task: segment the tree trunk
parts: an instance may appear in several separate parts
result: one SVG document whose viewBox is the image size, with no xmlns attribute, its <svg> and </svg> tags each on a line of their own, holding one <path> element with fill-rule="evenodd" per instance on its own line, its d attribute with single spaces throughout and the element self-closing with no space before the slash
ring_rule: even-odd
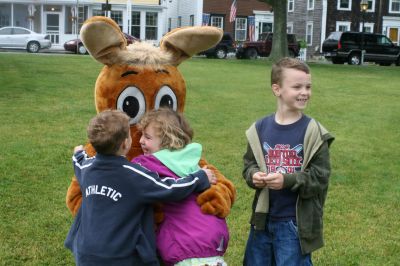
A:
<svg viewBox="0 0 400 266">
<path fill-rule="evenodd" d="M 258 0 L 261 2 L 265 2 L 269 4 L 273 7 L 274 18 L 273 33 L 274 31 L 273 38 L 273 42 L 271 52 L 269 58 L 271 61 L 275 62 L 284 57 L 288 55 L 287 32 L 287 0 Z"/>
</svg>

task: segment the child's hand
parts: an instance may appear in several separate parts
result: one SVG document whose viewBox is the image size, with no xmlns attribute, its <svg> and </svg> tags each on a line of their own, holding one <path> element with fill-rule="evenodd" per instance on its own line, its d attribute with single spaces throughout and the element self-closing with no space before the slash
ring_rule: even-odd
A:
<svg viewBox="0 0 400 266">
<path fill-rule="evenodd" d="M 276 190 L 279 190 L 283 188 L 284 177 L 283 177 L 282 173 L 276 172 L 278 173 L 269 173 L 264 179 L 266 184 L 268 188 Z"/>
<path fill-rule="evenodd" d="M 267 174 L 263 172 L 256 172 L 255 174 L 254 172 L 252 179 L 254 186 L 258 188 L 262 188 L 266 186 L 265 179 L 267 176 Z"/>
<path fill-rule="evenodd" d="M 74 154 L 79 151 L 83 150 L 84 149 L 83 145 L 78 145 L 80 146 L 76 146 L 74 149 Z"/>
<path fill-rule="evenodd" d="M 215 184 L 217 183 L 217 179 L 215 175 L 212 170 L 208 169 L 207 170 L 207 166 L 204 166 L 202 169 L 206 174 L 208 178 L 210 184 Z"/>
</svg>

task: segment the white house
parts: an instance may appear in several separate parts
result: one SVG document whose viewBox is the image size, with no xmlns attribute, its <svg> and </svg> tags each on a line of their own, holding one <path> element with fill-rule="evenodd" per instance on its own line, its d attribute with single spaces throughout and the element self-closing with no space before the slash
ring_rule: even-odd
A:
<svg viewBox="0 0 400 266">
<path fill-rule="evenodd" d="M 0 27 L 9 26 L 19 26 L 27 28 L 39 33 L 44 33 L 49 34 L 54 48 L 61 48 L 64 42 L 79 37 L 79 30 L 85 20 L 90 17 L 101 15 L 111 17 L 120 26 L 121 30 L 142 40 L 150 40 L 157 44 L 163 35 L 172 29 L 180 26 L 197 25 L 201 25 L 202 15 L 203 0 L 12 0 L 0 0 Z M 111 5 L 111 10 L 106 12 L 107 4 Z"/>
</svg>

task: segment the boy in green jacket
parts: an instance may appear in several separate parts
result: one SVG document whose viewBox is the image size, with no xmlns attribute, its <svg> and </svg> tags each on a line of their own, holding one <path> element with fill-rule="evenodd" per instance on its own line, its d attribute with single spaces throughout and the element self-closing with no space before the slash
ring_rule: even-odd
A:
<svg viewBox="0 0 400 266">
<path fill-rule="evenodd" d="M 276 112 L 257 121 L 246 131 L 248 142 L 247 151 L 244 156 L 244 166 L 243 175 L 249 187 L 256 189 L 252 207 L 251 226 L 246 248 L 243 265 L 250 266 L 285 265 L 312 265 L 311 252 L 323 246 L 323 208 L 327 193 L 330 173 L 329 147 L 334 139 L 324 127 L 315 120 L 303 114 L 311 95 L 311 76 L 309 67 L 301 61 L 293 58 L 284 58 L 273 65 L 271 73 L 271 81 L 272 91 L 277 99 L 277 107 Z"/>
</svg>

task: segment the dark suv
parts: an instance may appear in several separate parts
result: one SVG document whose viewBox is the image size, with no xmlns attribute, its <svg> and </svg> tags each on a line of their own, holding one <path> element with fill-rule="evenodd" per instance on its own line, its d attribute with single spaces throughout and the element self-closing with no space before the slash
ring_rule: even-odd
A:
<svg viewBox="0 0 400 266">
<path fill-rule="evenodd" d="M 233 39 L 229 33 L 224 33 L 222 38 L 220 42 L 215 46 L 207 50 L 200 53 L 200 55 L 205 55 L 209 58 L 215 57 L 219 59 L 223 59 L 226 58 L 228 53 L 234 53 L 236 49 L 236 46 Z"/>
<path fill-rule="evenodd" d="M 393 63 L 400 65 L 400 47 L 393 44 L 389 38 L 382 34 L 364 33 L 364 37 L 361 32 L 332 32 L 323 43 L 322 51 L 326 59 L 330 59 L 335 64 L 343 64 L 345 61 L 352 65 L 357 65 L 361 63 L 361 50 L 364 49 L 364 62 L 374 62 L 383 65 L 390 65 Z M 362 38 L 364 41 L 364 47 L 361 47 Z"/>
</svg>

